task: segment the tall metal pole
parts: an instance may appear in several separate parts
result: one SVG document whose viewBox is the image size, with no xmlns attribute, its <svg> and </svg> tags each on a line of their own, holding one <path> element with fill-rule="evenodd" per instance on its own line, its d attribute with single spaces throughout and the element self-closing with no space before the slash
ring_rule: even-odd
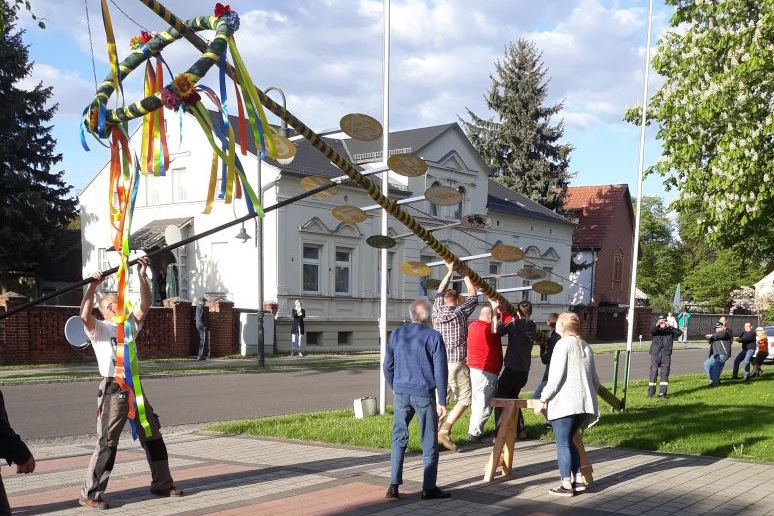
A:
<svg viewBox="0 0 774 516">
<path fill-rule="evenodd" d="M 383 370 L 383 366 L 387 348 L 387 277 L 388 253 L 386 249 L 382 249 L 380 259 L 381 266 L 380 275 L 380 311 L 379 326 L 380 360 L 379 410 L 381 414 L 386 414 L 386 381 Z M 386 167 L 389 156 L 389 78 L 390 64 L 389 60 L 390 40 L 390 0 L 384 0 L 383 81 L 383 133 L 382 150 L 384 166 Z M 381 234 L 387 236 L 388 228 L 388 210 L 382 209 Z M 382 191 L 387 196 L 389 189 L 389 168 L 382 174 Z"/>
<path fill-rule="evenodd" d="M 628 358 L 631 354 L 634 330 L 637 274 L 642 198 L 644 167 L 644 157 L 648 98 L 648 85 L 650 65 L 650 55 L 653 7 L 653 0 L 649 0 L 649 6 L 644 67 L 644 72 L 642 106 L 639 154 L 637 186 L 637 201 L 635 213 L 635 222 L 632 257 L 632 269 L 629 302 L 628 319 L 627 349 L 627 360 L 624 387 L 624 393 L 627 393 L 630 362 Z M 626 400 L 624 395 L 624 409 Z"/>
</svg>

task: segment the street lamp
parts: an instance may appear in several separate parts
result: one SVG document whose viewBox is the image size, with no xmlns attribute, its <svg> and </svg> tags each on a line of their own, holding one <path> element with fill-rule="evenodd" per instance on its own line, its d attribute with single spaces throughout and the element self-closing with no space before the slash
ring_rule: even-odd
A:
<svg viewBox="0 0 774 516">
<path fill-rule="evenodd" d="M 264 285 L 263 262 L 263 217 L 256 217 L 256 241 L 258 246 L 257 273 L 257 322 L 258 366 L 265 366 L 265 350 L 263 316 L 263 306 L 264 298 L 263 293 Z M 262 161 L 258 147 L 258 142 L 256 142 L 257 174 L 257 178 L 258 198 L 259 202 L 263 207 Z M 286 100 L 284 92 L 278 87 L 272 85 L 263 92 L 268 95 L 271 90 L 277 91 L 280 94 L 283 110 L 286 110 Z M 281 137 L 287 138 L 289 133 L 286 121 L 282 118 L 279 133 Z M 286 164 L 290 162 L 282 162 L 280 164 Z M 276 325 L 274 330 L 276 335 Z"/>
</svg>

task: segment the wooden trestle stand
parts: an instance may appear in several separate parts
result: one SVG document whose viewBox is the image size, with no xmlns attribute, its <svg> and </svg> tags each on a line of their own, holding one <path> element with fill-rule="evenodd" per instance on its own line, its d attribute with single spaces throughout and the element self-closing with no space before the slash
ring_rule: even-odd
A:
<svg viewBox="0 0 774 516">
<path fill-rule="evenodd" d="M 496 398 L 492 398 L 489 406 L 503 409 L 500 425 L 484 475 L 484 482 L 494 481 L 498 468 L 502 468 L 502 477 L 508 477 L 512 470 L 518 418 L 521 408 L 531 408 L 539 400 L 527 400 Z M 588 460 L 580 431 L 573 436 L 573 441 L 579 452 L 583 482 L 588 486 L 593 482 L 593 469 Z"/>
</svg>

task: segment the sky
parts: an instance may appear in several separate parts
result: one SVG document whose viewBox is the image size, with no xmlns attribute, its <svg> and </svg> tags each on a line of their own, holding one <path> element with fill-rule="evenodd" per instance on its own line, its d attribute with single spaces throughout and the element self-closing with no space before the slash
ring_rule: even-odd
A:
<svg viewBox="0 0 774 516">
<path fill-rule="evenodd" d="M 571 156 L 572 186 L 627 183 L 636 196 L 640 128 L 621 121 L 627 108 L 641 103 L 648 9 L 648 0 L 392 0 L 390 42 L 390 131 L 456 122 L 470 108 L 477 116 L 491 117 L 484 100 L 495 62 L 503 58 L 506 45 L 521 38 L 532 40 L 540 51 L 550 79 L 548 103 L 565 102 L 559 117 L 565 124 L 564 140 L 576 147 Z M 288 109 L 314 131 L 336 127 L 340 118 L 349 112 L 367 113 L 381 121 L 383 92 L 383 0 L 232 0 L 229 5 L 240 14 L 241 27 L 236 34 L 236 42 L 257 87 L 277 86 L 285 92 Z M 109 158 L 108 151 L 90 140 L 90 153 L 81 148 L 78 124 L 83 108 L 91 101 L 95 87 L 108 74 L 107 47 L 99 0 L 32 0 L 34 13 L 46 21 L 47 29 L 38 29 L 27 13 L 21 13 L 17 26 L 27 30 L 23 40 L 29 45 L 33 72 L 24 82 L 30 86 L 40 82 L 54 87 L 53 101 L 60 105 L 53 124 L 66 181 L 77 191 L 84 187 Z M 162 31 L 168 26 L 138 0 L 110 0 L 109 6 L 121 61 L 129 54 L 129 39 L 143 30 Z M 163 54 L 176 74 L 186 70 L 198 57 L 198 51 L 183 40 L 166 48 Z M 183 19 L 212 14 L 214 2 L 198 0 L 164 0 L 163 5 Z M 665 32 L 672 10 L 655 0 L 652 35 L 652 51 L 659 36 Z M 125 97 L 128 104 L 142 98 L 141 70 L 136 72 L 125 81 Z M 647 177 L 643 187 L 644 195 L 658 195 L 671 202 L 677 193 L 665 192 L 659 177 Z M 646 136 L 645 166 L 656 162 L 661 150 L 651 127 Z M 217 87 L 217 75 L 212 69 L 201 84 Z M 651 72 L 649 83 L 651 96 L 662 80 Z"/>
</svg>

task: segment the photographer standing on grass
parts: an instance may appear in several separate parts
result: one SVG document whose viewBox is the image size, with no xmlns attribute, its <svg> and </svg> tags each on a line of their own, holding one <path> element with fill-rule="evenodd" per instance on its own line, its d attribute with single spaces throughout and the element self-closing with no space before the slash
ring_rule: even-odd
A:
<svg viewBox="0 0 774 516">
<path fill-rule="evenodd" d="M 668 381 L 670 370 L 674 339 L 682 334 L 681 330 L 671 325 L 667 318 L 659 318 L 652 330 L 652 341 L 650 349 L 650 367 L 649 374 L 648 395 L 649 399 L 655 395 L 656 387 L 656 379 L 660 378 L 659 398 L 667 398 Z"/>
</svg>

